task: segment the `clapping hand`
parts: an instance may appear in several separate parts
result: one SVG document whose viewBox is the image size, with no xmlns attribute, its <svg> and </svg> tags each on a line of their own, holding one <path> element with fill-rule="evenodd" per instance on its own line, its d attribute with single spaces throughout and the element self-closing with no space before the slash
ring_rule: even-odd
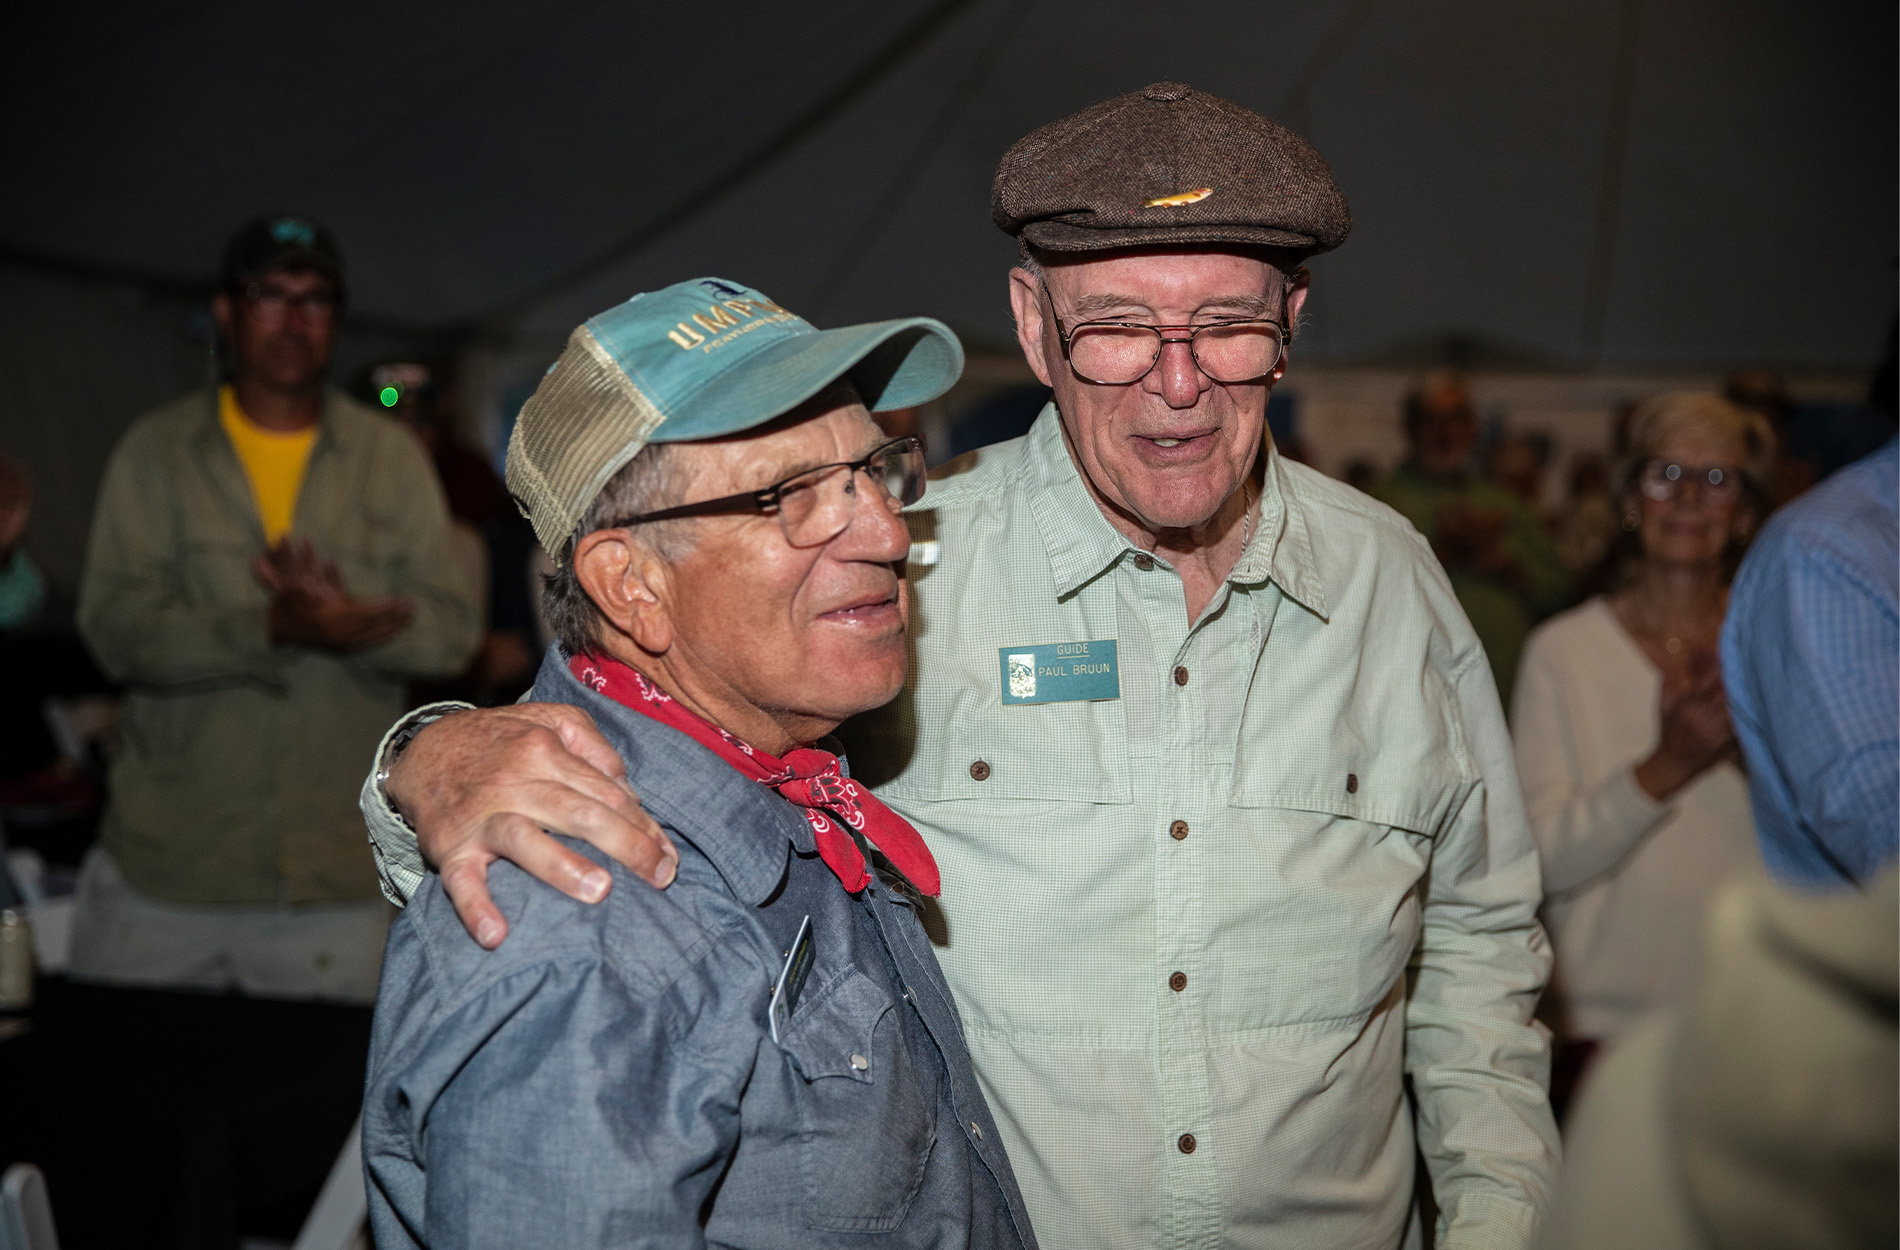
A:
<svg viewBox="0 0 1900 1250">
<path fill-rule="evenodd" d="M 345 591 L 336 562 L 318 554 L 308 540 L 287 537 L 266 551 L 252 564 L 255 577 L 270 592 L 269 627 L 272 643 L 293 643 L 324 650 L 344 652 L 370 648 L 396 636 L 408 623 L 413 612 L 408 602 L 395 597 L 354 598 Z"/>
<path fill-rule="evenodd" d="M 1661 700 L 1661 734 L 1655 753 L 1637 766 L 1637 779 L 1654 798 L 1664 799 L 1722 760 L 1735 757 L 1737 745 L 1727 706 L 1719 664 L 1715 656 L 1705 653 L 1691 656 L 1681 667 L 1665 671 Z"/>
</svg>

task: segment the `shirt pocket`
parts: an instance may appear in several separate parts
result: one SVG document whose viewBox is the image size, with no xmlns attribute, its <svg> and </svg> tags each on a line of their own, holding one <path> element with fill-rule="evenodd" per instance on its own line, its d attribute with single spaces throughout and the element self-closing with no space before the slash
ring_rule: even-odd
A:
<svg viewBox="0 0 1900 1250">
<path fill-rule="evenodd" d="M 1415 767 L 1378 785 L 1347 771 L 1302 777 L 1295 770 L 1238 782 L 1231 797 L 1236 835 L 1222 845 L 1209 869 L 1214 881 L 1252 880 L 1257 890 L 1238 899 L 1216 889 L 1209 893 L 1219 929 L 1237 940 L 1216 944 L 1221 956 L 1217 997 L 1228 1024 L 1239 1027 L 1360 1020 L 1378 1008 L 1404 974 L 1419 938 L 1425 892 L 1437 837 L 1472 786 L 1449 762 L 1441 767 Z M 1298 945 L 1287 947 L 1285 923 L 1291 918 Z M 1297 978 L 1286 975 L 1289 958 L 1302 969 Z"/>
<path fill-rule="evenodd" d="M 936 1138 L 940 1083 L 934 1067 L 921 1063 L 908 1044 L 904 1021 L 888 993 L 861 972 L 853 968 L 826 987 L 791 1020 L 783 1044 L 803 1080 L 795 1093 L 800 1105 L 800 1151 L 807 1227 L 840 1232 L 880 1232 L 899 1226 L 920 1188 Z"/>
<path fill-rule="evenodd" d="M 328 553 L 337 561 L 345 586 L 353 595 L 370 596 L 395 593 L 401 584 L 403 571 L 415 541 L 413 533 L 405 530 L 398 517 L 370 503 L 355 510 L 327 536 L 334 549 Z"/>
<path fill-rule="evenodd" d="M 1132 802 L 1126 717 L 1121 699 L 1002 705 L 997 697 L 975 682 L 958 687 L 945 683 L 919 690 L 915 706 L 917 745 L 908 767 L 879 791 L 897 801 L 1028 800 L 1043 804 Z"/>
</svg>

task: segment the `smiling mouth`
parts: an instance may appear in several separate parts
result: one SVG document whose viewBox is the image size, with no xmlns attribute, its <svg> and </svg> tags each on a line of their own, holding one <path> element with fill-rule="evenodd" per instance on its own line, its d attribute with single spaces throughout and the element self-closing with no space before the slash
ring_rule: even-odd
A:
<svg viewBox="0 0 1900 1250">
<path fill-rule="evenodd" d="M 875 618 L 897 608 L 897 595 L 888 595 L 867 598 L 822 613 L 820 618 L 848 622 Z"/>
<path fill-rule="evenodd" d="M 1213 431 L 1202 431 L 1178 435 L 1156 436 L 1135 436 L 1141 441 L 1161 449 L 1172 449 L 1203 441 L 1210 435 Z"/>
</svg>

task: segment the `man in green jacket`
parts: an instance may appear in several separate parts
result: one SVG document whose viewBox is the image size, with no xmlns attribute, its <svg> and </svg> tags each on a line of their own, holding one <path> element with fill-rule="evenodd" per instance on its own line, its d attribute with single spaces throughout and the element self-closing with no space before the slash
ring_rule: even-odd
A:
<svg viewBox="0 0 1900 1250">
<path fill-rule="evenodd" d="M 1406 399 L 1405 428 L 1410 449 L 1407 460 L 1368 493 L 1400 512 L 1431 544 L 1489 660 L 1503 706 L 1509 708 L 1519 657 L 1532 624 L 1565 605 L 1570 591 L 1569 575 L 1554 543 L 1532 508 L 1510 491 L 1477 475 L 1472 464 L 1479 423 L 1468 391 L 1455 377 L 1435 377 Z"/>
<path fill-rule="evenodd" d="M 429 461 L 408 432 L 324 385 L 343 288 L 341 259 L 326 232 L 304 218 L 281 216 L 251 222 L 231 240 L 213 310 L 231 367 L 228 385 L 187 395 L 136 421 L 113 453 L 99 494 L 78 607 L 78 627 L 105 670 L 128 687 L 102 838 L 82 867 L 72 969 L 83 980 L 367 1003 L 374 1000 L 387 914 L 355 804 L 357 778 L 389 720 L 403 709 L 406 680 L 457 672 L 478 642 L 478 586 L 450 548 L 450 517 Z"/>
</svg>

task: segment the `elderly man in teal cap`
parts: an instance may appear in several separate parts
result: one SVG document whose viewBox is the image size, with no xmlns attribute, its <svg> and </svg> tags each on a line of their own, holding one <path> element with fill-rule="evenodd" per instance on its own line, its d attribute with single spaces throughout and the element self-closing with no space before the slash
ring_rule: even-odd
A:
<svg viewBox="0 0 1900 1250">
<path fill-rule="evenodd" d="M 435 881 L 420 890 L 392 933 L 376 1019 L 362 1129 L 377 1245 L 391 1247 L 718 1245 L 780 1250 L 827 1246 L 1034 1247 L 1025 1211 L 918 912 L 939 887 L 936 863 L 914 828 L 854 780 L 821 741 L 844 718 L 889 701 L 905 680 L 908 594 L 897 570 L 910 542 L 899 512 L 923 493 L 922 447 L 882 435 L 866 408 L 910 406 L 941 394 L 961 372 L 962 350 L 941 323 L 918 318 L 820 332 L 756 291 L 706 278 L 638 297 L 583 324 L 517 420 L 507 478 L 559 565 L 550 588 L 562 643 L 549 653 L 532 695 L 583 709 L 613 745 L 658 823 L 677 875 L 666 893 L 628 886 L 592 908 L 508 868 L 490 882 L 515 919 L 514 940 L 494 952 L 469 937 Z"/>
</svg>

